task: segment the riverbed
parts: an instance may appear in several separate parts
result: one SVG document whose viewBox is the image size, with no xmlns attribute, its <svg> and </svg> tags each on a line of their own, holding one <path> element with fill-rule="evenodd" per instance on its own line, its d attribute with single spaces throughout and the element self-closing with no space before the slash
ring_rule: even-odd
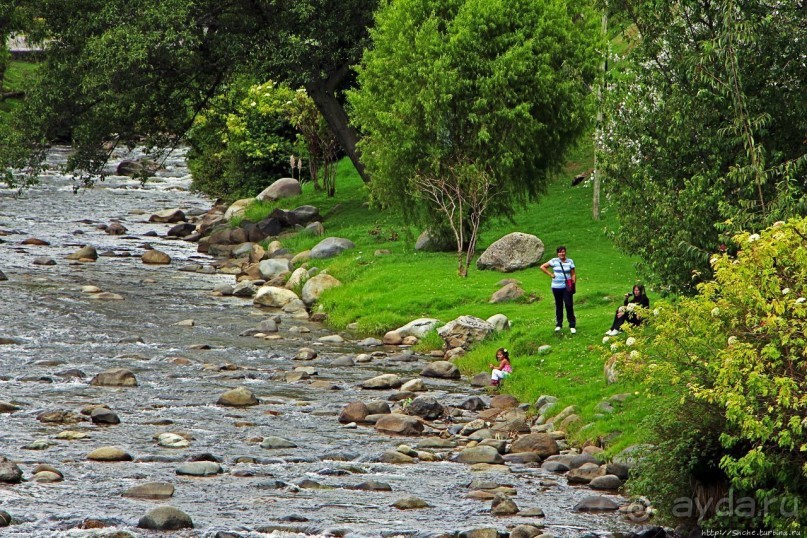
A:
<svg viewBox="0 0 807 538">
<path fill-rule="evenodd" d="M 509 472 L 480 473 L 439 453 L 440 461 L 395 465 L 376 461 L 383 452 L 404 444 L 415 447 L 423 438 L 392 437 L 378 433 L 370 425 L 347 428 L 338 421 L 339 411 L 350 401 L 386 400 L 395 390 L 366 391 L 359 384 L 383 372 L 413 379 L 430 357 L 418 357 L 415 363 L 389 359 L 402 349 L 389 347 L 363 348 L 356 343 L 367 335 L 342 334 L 345 344 L 324 344 L 317 339 L 334 333 L 325 326 L 252 305 L 251 299 L 217 296 L 211 292 L 217 284 L 234 283 L 233 275 L 181 270 L 190 266 L 210 267 L 213 258 L 197 253 L 196 244 L 165 237 L 170 224 L 149 223 L 151 213 L 177 207 L 189 215 L 202 215 L 213 202 L 189 190 L 190 180 L 181 149 L 167 159 L 157 176 L 143 185 L 136 179 L 114 175 L 116 160 L 141 157 L 140 152 L 115 154 L 106 179 L 74 193 L 73 180 L 58 170 L 70 150 L 56 147 L 38 185 L 19 196 L 12 190 L 0 188 L 0 269 L 9 279 L 0 283 L 0 337 L 16 342 L 0 346 L 0 400 L 14 404 L 20 410 L 0 416 L 0 454 L 19 465 L 25 476 L 20 484 L 0 484 L 0 509 L 12 515 L 13 525 L 0 529 L 1 536 L 105 536 L 124 531 L 135 537 L 163 535 L 136 527 L 140 518 L 156 506 L 171 505 L 192 517 L 194 529 L 173 532 L 173 536 L 439 536 L 486 527 L 505 531 L 519 524 L 534 524 L 553 536 L 602 535 L 636 528 L 617 513 L 601 515 L 574 512 L 572 508 L 592 490 L 566 484 L 564 477 L 528 464 L 509 464 Z M 520 509 L 541 509 L 546 516 L 492 516 L 489 503 L 468 498 L 470 482 L 482 478 L 514 487 Z M 95 425 L 86 418 L 74 424 L 44 423 L 37 419 L 44 411 L 74 411 L 105 404 L 122 420 L 117 425 Z M 471 396 L 490 397 L 466 381 L 426 380 L 428 395 L 454 407 Z M 169 500 L 155 501 L 121 496 L 128 488 L 152 481 L 172 483 L 176 491 Z M 104 387 L 89 384 L 94 375 L 112 368 L 130 369 L 138 379 L 136 387 Z M 219 460 L 224 473 L 206 477 L 177 476 L 176 469 L 184 461 L 201 458 Z M 260 405 L 240 409 L 216 405 L 222 392 L 244 386 L 260 398 Z M 109 463 L 86 460 L 89 452 L 103 446 L 118 446 L 133 456 L 133 461 Z M 270 340 L 239 335 L 280 314 L 279 338 Z M 64 481 L 44 484 L 30 480 L 33 468 L 44 462 L 64 474 Z M 190 441 L 190 447 L 175 450 L 157 445 L 155 435 L 176 432 Z M 144 266 L 140 255 L 151 246 L 172 256 L 171 265 Z M 102 253 L 96 262 L 69 261 L 66 257 L 87 243 Z M 393 502 L 412 495 L 428 502 L 428 508 L 413 510 L 392 509 Z M 300 365 L 317 369 L 312 378 L 288 383 L 284 375 Z M 291 440 L 297 448 L 265 449 L 259 442 L 269 435 Z M 99 300 L 81 290 L 86 285 L 122 296 L 123 300 Z M 333 366 L 337 358 L 374 353 L 372 360 L 349 366 Z M 350 489 L 370 479 L 391 485 L 391 492 Z M 303 362 L 291 360 L 303 346 L 316 349 L 317 358 Z M 115 220 L 129 229 L 125 235 L 107 235 L 102 228 Z M 87 435 L 74 441 L 57 437 L 67 430 Z M 36 265 L 33 260 L 50 257 L 56 265 Z M 31 237 L 49 245 L 23 245 Z"/>
</svg>

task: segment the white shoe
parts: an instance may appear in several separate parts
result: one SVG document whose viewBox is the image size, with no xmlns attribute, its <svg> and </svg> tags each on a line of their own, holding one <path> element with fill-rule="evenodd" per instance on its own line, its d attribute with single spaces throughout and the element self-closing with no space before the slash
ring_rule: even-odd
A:
<svg viewBox="0 0 807 538">
<path fill-rule="evenodd" d="M 561 331 L 561 327 L 560 326 L 556 326 L 555 328 L 555 332 L 559 332 Z"/>
<path fill-rule="evenodd" d="M 610 336 L 617 336 L 619 333 L 619 331 L 614 329 L 615 330 L 610 330 L 607 334 Z"/>
<path fill-rule="evenodd" d="M 576 328 L 570 328 L 571 335 L 572 334 L 576 334 Z"/>
</svg>

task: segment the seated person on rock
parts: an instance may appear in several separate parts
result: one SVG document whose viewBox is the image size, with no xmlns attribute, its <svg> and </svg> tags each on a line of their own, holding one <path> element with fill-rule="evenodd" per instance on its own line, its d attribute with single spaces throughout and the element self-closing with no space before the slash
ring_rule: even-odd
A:
<svg viewBox="0 0 807 538">
<path fill-rule="evenodd" d="M 510 362 L 508 349 L 503 348 L 499 348 L 496 353 L 496 358 L 499 362 L 498 365 L 491 363 L 488 365 L 492 370 L 491 381 L 491 385 L 498 386 L 502 380 L 512 373 L 512 367 Z"/>
<path fill-rule="evenodd" d="M 649 308 L 649 300 L 647 296 L 643 285 L 635 285 L 631 293 L 625 293 L 624 304 L 617 309 L 614 320 L 610 329 L 605 333 L 610 336 L 615 336 L 621 331 L 621 327 L 626 321 L 634 326 L 638 326 L 642 321 L 638 309 L 643 308 Z"/>
</svg>

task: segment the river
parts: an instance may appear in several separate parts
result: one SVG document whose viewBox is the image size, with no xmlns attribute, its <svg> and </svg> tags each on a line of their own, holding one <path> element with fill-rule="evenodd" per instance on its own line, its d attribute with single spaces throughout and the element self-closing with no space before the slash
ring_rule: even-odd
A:
<svg viewBox="0 0 807 538">
<path fill-rule="evenodd" d="M 572 512 L 572 507 L 592 490 L 567 485 L 563 476 L 545 472 L 537 466 L 510 464 L 510 473 L 477 473 L 466 464 L 444 461 L 397 465 L 376 462 L 378 455 L 403 443 L 414 447 L 422 438 L 389 437 L 366 426 L 346 430 L 336 418 L 346 402 L 386 399 L 394 390 L 367 392 L 358 383 L 382 372 L 415 377 L 427 358 L 411 363 L 388 360 L 383 354 L 366 363 L 341 368 L 331 364 L 335 358 L 369 352 L 355 344 L 358 336 L 343 333 L 347 344 L 322 344 L 316 339 L 332 332 L 319 324 L 282 317 L 277 341 L 238 335 L 278 312 L 255 307 L 249 299 L 214 296 L 211 292 L 217 284 L 234 282 L 232 276 L 178 270 L 194 263 L 209 266 L 212 259 L 196 252 L 196 244 L 164 237 L 170 225 L 149 223 L 148 216 L 161 209 L 178 208 L 194 216 L 209 210 L 212 201 L 189 191 L 190 180 L 181 150 L 168 158 L 158 176 L 142 186 L 138 180 L 111 175 L 94 187 L 74 193 L 72 180 L 58 171 L 69 149 L 55 148 L 39 184 L 18 198 L 13 190 L 0 189 L 0 269 L 9 279 L 0 283 L 0 336 L 17 342 L 0 346 L 0 400 L 19 406 L 19 411 L 0 415 L 0 454 L 17 463 L 25 475 L 21 484 L 0 484 L 0 508 L 13 516 L 13 525 L 0 529 L 1 536 L 108 536 L 126 531 L 132 536 L 157 536 L 163 533 L 136 528 L 140 517 L 164 503 L 191 516 L 195 529 L 174 532 L 172 536 L 329 536 L 439 536 L 485 527 L 504 531 L 519 524 L 538 524 L 553 536 L 603 535 L 635 528 L 617 514 L 599 515 Z M 492 517 L 489 502 L 468 499 L 469 483 L 479 477 L 514 486 L 519 509 L 541 508 L 546 517 Z M 104 403 L 120 417 L 121 424 L 102 426 L 86 420 L 75 424 L 43 423 L 36 418 L 46 410 L 74 411 Z M 445 405 L 457 405 L 471 395 L 486 396 L 466 383 L 428 379 L 429 394 Z M 220 459 L 224 473 L 209 477 L 177 476 L 177 465 L 201 453 Z M 164 502 L 121 496 L 130 487 L 153 481 L 173 483 L 176 493 Z M 93 375 L 111 368 L 127 368 L 136 374 L 138 386 L 129 388 L 90 386 Z M 262 401 L 258 406 L 237 409 L 215 405 L 223 391 L 244 385 Z M 87 461 L 87 453 L 102 446 L 121 446 L 135 461 L 112 463 Z M 315 379 L 332 382 L 332 387 L 286 382 L 284 373 L 302 365 L 316 367 Z M 29 480 L 34 466 L 49 463 L 65 475 L 62 482 L 42 483 Z M 140 258 L 147 243 L 172 256 L 169 266 L 144 266 Z M 159 447 L 154 438 L 162 432 L 180 433 L 191 440 L 188 449 Z M 106 254 L 93 263 L 71 262 L 65 258 L 86 243 Z M 405 511 L 390 507 L 394 501 L 410 495 L 426 500 L 430 508 Z M 276 435 L 294 442 L 298 448 L 271 450 L 260 447 L 261 438 Z M 122 296 L 124 300 L 99 301 L 80 289 L 88 284 Z M 390 484 L 392 492 L 349 490 L 368 479 Z M 98 226 L 118 219 L 129 230 L 125 236 L 108 235 Z M 317 348 L 318 358 L 304 363 L 290 360 L 302 346 Z M 56 436 L 67 429 L 88 435 L 82 440 L 65 440 Z M 56 265 L 34 265 L 39 257 L 52 257 Z M 27 238 L 41 239 L 50 245 L 22 245 Z M 323 488 L 299 487 L 303 480 L 315 481 Z M 292 326 L 305 326 L 311 333 L 289 332 Z M 116 160 L 134 155 L 117 154 L 108 171 L 114 173 Z M 95 519 L 103 529 L 82 529 Z M 175 325 L 193 319 L 193 327 Z M 390 355 L 399 350 L 374 348 Z"/>
</svg>

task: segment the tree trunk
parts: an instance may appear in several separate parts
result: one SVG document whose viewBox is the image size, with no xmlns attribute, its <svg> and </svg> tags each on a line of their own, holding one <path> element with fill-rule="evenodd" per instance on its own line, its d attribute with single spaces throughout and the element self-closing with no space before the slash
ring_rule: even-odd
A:
<svg viewBox="0 0 807 538">
<path fill-rule="evenodd" d="M 350 126 L 348 117 L 341 104 L 336 98 L 334 93 L 328 86 L 327 81 L 317 81 L 308 85 L 306 89 L 342 147 L 350 158 L 363 181 L 367 183 L 371 180 L 360 160 L 360 153 L 356 147 L 359 137 L 355 129 Z"/>
<path fill-rule="evenodd" d="M 596 147 L 595 150 L 594 177 L 593 188 L 592 213 L 593 220 L 600 221 L 600 199 L 601 181 L 600 183 L 601 171 L 598 167 L 596 152 Z M 607 48 L 603 59 L 600 66 L 601 74 L 601 81 L 597 90 L 597 98 L 598 104 L 596 121 L 597 129 L 601 129 L 603 118 L 602 110 L 603 90 L 607 67 L 607 57 L 610 49 Z M 607 11 L 604 11 L 601 20 L 601 31 L 605 39 L 607 39 L 607 26 L 608 20 Z"/>
</svg>

